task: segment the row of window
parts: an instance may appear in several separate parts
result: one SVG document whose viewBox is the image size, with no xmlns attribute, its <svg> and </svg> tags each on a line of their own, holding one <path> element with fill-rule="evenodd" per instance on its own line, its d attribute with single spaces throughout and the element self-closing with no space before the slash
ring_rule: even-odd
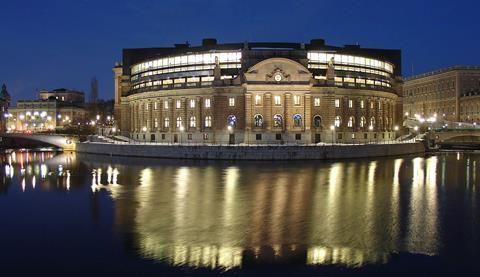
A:
<svg viewBox="0 0 480 277">
<path fill-rule="evenodd" d="M 367 68 L 360 67 L 340 66 L 335 66 L 335 71 L 340 71 L 359 72 L 369 74 L 373 74 L 382 76 L 387 77 L 391 77 L 391 74 L 380 70 L 371 69 Z M 327 69 L 329 65 L 325 64 L 308 64 L 308 68 L 315 69 Z"/>
<path fill-rule="evenodd" d="M 382 61 L 375 59 L 358 56 L 347 55 L 331 53 L 331 52 L 310 51 L 307 53 L 308 63 L 327 63 L 333 61 L 334 65 L 340 64 L 344 65 L 348 65 L 364 67 L 374 68 L 386 71 L 393 74 L 393 65 L 390 63 Z"/>
<path fill-rule="evenodd" d="M 260 95 L 255 95 L 254 100 L 255 105 L 262 105 L 263 97 Z M 301 105 L 301 96 L 297 95 L 293 95 L 293 105 Z M 276 95 L 273 97 L 274 101 L 274 105 L 278 106 L 282 104 L 281 97 L 282 96 Z M 313 101 L 314 107 L 320 107 L 321 102 L 321 97 L 314 97 Z M 189 99 L 189 108 L 195 108 L 197 104 L 197 99 Z M 204 108 L 211 108 L 211 99 L 207 98 L 208 99 L 204 99 Z M 235 107 L 235 97 L 230 97 L 228 102 L 230 107 Z M 182 101 L 179 99 L 175 101 L 175 106 L 178 110 L 182 108 Z M 341 108 L 341 103 L 340 99 L 335 99 L 334 104 L 336 108 Z M 348 101 L 348 107 L 353 108 L 354 104 L 354 100 L 350 99 Z M 164 109 L 169 109 L 169 101 L 164 99 Z M 365 100 L 360 100 L 360 108 L 363 109 L 365 108 Z M 156 100 L 153 104 L 153 109 L 158 111 L 158 103 Z M 370 108 L 373 109 L 375 101 L 370 101 Z M 378 105 L 378 109 L 381 110 L 382 108 L 382 103 L 377 101 Z M 145 110 L 148 111 L 149 109 L 149 104 L 145 102 Z"/>
<path fill-rule="evenodd" d="M 137 64 L 132 66 L 131 70 L 132 74 L 154 69 L 181 66 L 187 65 L 210 64 L 214 64 L 217 62 L 221 64 L 224 63 L 240 63 L 242 55 L 241 51 L 226 51 L 228 52 L 204 53 L 195 53 L 186 55 L 166 57 L 145 62 Z"/>
<path fill-rule="evenodd" d="M 254 118 L 254 127 L 264 127 L 264 120 L 262 114 L 255 114 L 253 120 Z M 279 114 L 275 114 L 273 117 L 273 127 L 283 127 L 283 117 Z M 294 127 L 302 127 L 302 117 L 300 114 L 296 114 L 292 117 L 293 121 Z M 318 115 L 313 116 L 313 127 L 318 128 L 322 128 L 322 118 Z M 227 122 L 228 126 L 236 127 L 237 119 L 235 115 L 229 115 L 227 118 Z M 195 116 L 191 116 L 189 119 L 189 128 L 197 128 L 197 120 Z M 204 127 L 208 128 L 212 127 L 212 116 L 205 116 Z M 355 119 L 353 116 L 349 116 L 347 123 L 347 127 L 351 128 L 355 127 Z M 334 122 L 334 126 L 338 128 L 342 126 L 342 120 L 340 116 L 336 116 Z M 360 119 L 359 127 L 363 128 L 367 127 L 367 122 L 366 118 L 362 116 Z M 182 117 L 176 117 L 176 127 L 180 128 L 184 127 Z M 167 116 L 164 120 L 164 127 L 169 129 L 170 125 L 170 120 Z M 368 127 L 374 128 L 376 122 L 374 117 L 371 117 Z M 159 123 L 157 117 L 154 120 L 154 128 L 159 128 Z M 385 126 L 389 126 L 389 122 L 388 118 L 385 118 Z M 149 125 L 148 119 L 146 124 Z M 380 126 L 382 123 L 380 120 Z"/>
</svg>

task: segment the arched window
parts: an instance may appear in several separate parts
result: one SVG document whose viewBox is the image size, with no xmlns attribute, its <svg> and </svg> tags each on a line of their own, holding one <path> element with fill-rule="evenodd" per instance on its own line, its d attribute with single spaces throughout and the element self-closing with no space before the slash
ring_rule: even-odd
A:
<svg viewBox="0 0 480 277">
<path fill-rule="evenodd" d="M 274 127 L 282 127 L 283 125 L 283 119 L 281 115 L 277 114 L 275 115 L 274 115 L 273 119 L 274 123 Z"/>
<path fill-rule="evenodd" d="M 169 128 L 169 119 L 167 116 L 164 120 L 164 126 L 165 128 Z"/>
<path fill-rule="evenodd" d="M 337 128 L 341 126 L 341 118 L 340 116 L 336 116 L 334 122 L 335 127 L 337 127 Z"/>
<path fill-rule="evenodd" d="M 363 128 L 366 126 L 366 118 L 362 116 L 360 120 L 360 127 Z"/>
<path fill-rule="evenodd" d="M 371 117 L 370 122 L 370 126 L 368 127 L 374 128 L 375 126 L 375 118 L 373 117 Z"/>
<path fill-rule="evenodd" d="M 315 115 L 313 119 L 313 124 L 315 128 L 320 128 L 322 124 L 322 120 L 320 116 L 319 115 Z"/>
<path fill-rule="evenodd" d="M 190 126 L 191 128 L 195 128 L 196 126 L 196 118 L 195 116 L 191 116 L 190 119 Z"/>
<path fill-rule="evenodd" d="M 294 126 L 295 127 L 301 127 L 302 125 L 302 118 L 300 114 L 296 114 L 293 116 Z"/>
<path fill-rule="evenodd" d="M 258 114 L 254 116 L 254 126 L 257 127 L 262 127 L 263 125 L 263 116 L 259 114 Z"/>
<path fill-rule="evenodd" d="M 176 122 L 176 127 L 179 128 L 182 126 L 182 118 L 181 117 L 177 117 Z"/>
<path fill-rule="evenodd" d="M 390 129 L 388 117 L 385 117 L 385 127 L 386 129 Z"/>
<path fill-rule="evenodd" d="M 383 129 L 384 125 L 383 127 L 383 121 L 381 117 L 379 117 L 378 126 L 378 128 Z"/>
<path fill-rule="evenodd" d="M 348 121 L 347 126 L 351 128 L 354 127 L 354 117 L 352 116 L 350 116 Z"/>
<path fill-rule="evenodd" d="M 237 119 L 235 115 L 229 115 L 227 118 L 227 123 L 229 126 L 236 127 Z"/>
<path fill-rule="evenodd" d="M 212 117 L 210 116 L 206 116 L 205 119 L 205 127 L 210 128 L 208 127 L 212 127 Z"/>
</svg>

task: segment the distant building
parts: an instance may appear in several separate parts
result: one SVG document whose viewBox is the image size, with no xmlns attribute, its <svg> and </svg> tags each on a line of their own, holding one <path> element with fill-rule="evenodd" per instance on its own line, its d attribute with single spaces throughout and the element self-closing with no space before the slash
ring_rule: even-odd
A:
<svg viewBox="0 0 480 277">
<path fill-rule="evenodd" d="M 74 104 L 79 105 L 84 105 L 85 103 L 85 97 L 84 93 L 79 91 L 69 90 L 62 88 L 58 89 L 56 89 L 51 91 L 47 90 L 41 90 L 39 93 L 39 99 L 42 100 L 56 100 L 59 102 Z"/>
<path fill-rule="evenodd" d="M 404 103 L 403 107 L 405 115 L 412 116 L 416 114 L 425 118 L 436 115 L 442 119 L 450 121 L 473 122 L 480 123 L 480 66 L 455 66 L 411 77 L 405 79 L 404 86 Z"/>
<path fill-rule="evenodd" d="M 11 98 L 6 88 L 6 84 L 3 84 L 0 93 L 0 107 L 1 111 L 0 122 L 0 133 L 7 131 L 6 124 L 9 114 L 8 113 L 8 109 L 10 104 Z"/>
<path fill-rule="evenodd" d="M 390 140 L 395 136 L 395 126 L 401 124 L 402 117 L 401 62 L 401 50 L 361 48 L 358 44 L 341 47 L 328 45 L 321 39 L 315 39 L 308 43 L 242 43 L 220 44 L 214 39 L 204 39 L 201 46 L 179 44 L 169 48 L 123 49 L 123 64 L 116 64 L 113 70 L 115 78 L 115 118 L 119 125 L 121 132 L 137 140 L 164 142 L 250 143 L 254 144 L 309 143 L 328 142 L 332 141 L 349 143 Z"/>
<path fill-rule="evenodd" d="M 38 132 L 59 129 L 69 126 L 73 126 L 84 125 L 87 121 L 87 112 L 84 106 L 84 96 L 83 92 L 73 91 L 62 89 L 50 91 L 41 91 L 39 94 L 39 100 L 18 100 L 16 106 L 9 109 L 6 130 L 13 132 L 22 132 L 27 131 Z"/>
</svg>

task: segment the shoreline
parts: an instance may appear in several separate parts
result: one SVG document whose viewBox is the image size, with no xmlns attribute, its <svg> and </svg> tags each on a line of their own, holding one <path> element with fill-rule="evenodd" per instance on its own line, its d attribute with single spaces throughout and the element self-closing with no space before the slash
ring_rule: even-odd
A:
<svg viewBox="0 0 480 277">
<path fill-rule="evenodd" d="M 76 152 L 83 153 L 113 156 L 178 159 L 211 160 L 263 160 L 267 161 L 310 160 L 323 160 L 346 159 L 379 157 L 398 156 L 413 154 L 426 153 L 427 151 L 422 142 L 405 143 L 373 144 L 352 145 L 348 144 L 322 145 L 169 145 L 147 144 L 110 144 L 112 143 L 87 142 L 87 143 L 76 143 Z"/>
</svg>

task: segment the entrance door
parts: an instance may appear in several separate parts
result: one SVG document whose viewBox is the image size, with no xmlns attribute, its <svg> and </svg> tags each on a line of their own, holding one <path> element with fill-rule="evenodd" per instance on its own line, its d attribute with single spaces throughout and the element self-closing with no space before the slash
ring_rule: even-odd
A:
<svg viewBox="0 0 480 277">
<path fill-rule="evenodd" d="M 235 144 L 235 134 L 229 134 L 229 144 Z"/>
<path fill-rule="evenodd" d="M 174 143 L 178 143 L 178 134 L 174 134 Z"/>
<path fill-rule="evenodd" d="M 315 134 L 315 140 L 314 138 L 315 143 L 317 143 L 321 142 L 321 134 Z"/>
</svg>

